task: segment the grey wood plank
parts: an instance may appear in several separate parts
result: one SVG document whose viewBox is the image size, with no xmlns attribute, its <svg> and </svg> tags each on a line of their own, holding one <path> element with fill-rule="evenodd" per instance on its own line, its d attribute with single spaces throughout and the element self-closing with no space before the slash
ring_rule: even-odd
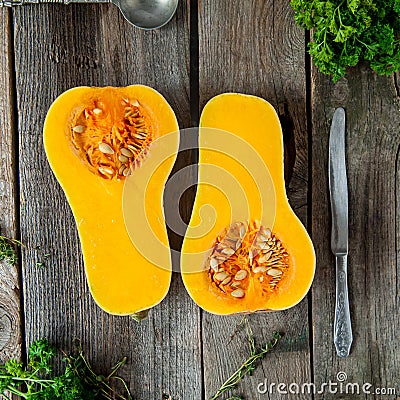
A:
<svg viewBox="0 0 400 400">
<path fill-rule="evenodd" d="M 269 100 L 277 109 L 281 119 L 285 135 L 286 181 L 287 191 L 292 207 L 305 224 L 307 223 L 308 151 L 304 46 L 304 33 L 295 26 L 289 2 L 267 1 L 206 1 L 199 2 L 200 102 L 201 107 L 212 97 L 223 92 L 233 91 L 257 95 Z M 249 320 L 258 341 L 261 345 L 269 338 L 274 330 L 281 330 L 285 335 L 277 351 L 266 360 L 263 367 L 256 370 L 253 376 L 241 384 L 237 391 L 250 399 L 264 398 L 268 396 L 257 392 L 257 384 L 261 382 L 276 383 L 309 382 L 311 378 L 310 365 L 307 298 L 300 304 L 286 312 L 250 315 Z M 223 382 L 248 356 L 248 345 L 243 331 L 236 335 L 232 341 L 228 339 L 241 317 L 219 317 L 203 313 L 203 336 L 205 395 L 208 399 Z M 277 392 L 268 395 L 271 399 L 281 398 Z M 308 398 L 308 396 L 288 396 L 287 398 Z"/>
<path fill-rule="evenodd" d="M 0 234 L 12 238 L 17 238 L 16 199 L 17 181 L 15 151 L 16 144 L 13 120 L 14 107 L 13 103 L 12 62 L 11 10 L 0 9 L 0 68 L 1 72 L 0 77 L 0 125 L 1 129 L 0 142 L 0 206 L 1 210 L 0 223 Z M 17 266 L 11 266 L 4 259 L 0 264 L 0 362 L 8 359 L 21 356 L 21 345 L 22 341 L 21 330 L 21 323 L 19 271 Z"/>
<path fill-rule="evenodd" d="M 129 363 L 122 373 L 130 382 L 134 399 L 160 399 L 163 393 L 171 394 L 174 399 L 195 399 L 201 391 L 200 317 L 198 309 L 189 299 L 178 276 L 174 275 L 170 292 L 161 305 L 153 309 L 148 319 L 139 324 L 126 317 L 113 317 L 103 312 L 94 304 L 85 281 L 81 252 L 73 218 L 66 200 L 47 163 L 41 139 L 43 123 L 48 108 L 57 95 L 70 87 L 80 85 L 125 85 L 138 83 L 151 85 L 165 95 L 177 114 L 180 125 L 184 127 L 190 126 L 189 100 L 188 5 L 182 0 L 175 18 L 165 27 L 155 32 L 146 32 L 135 29 L 127 23 L 114 5 L 73 5 L 69 6 L 43 5 L 15 9 L 16 37 L 15 41 L 20 140 L 21 198 L 21 234 L 28 247 L 23 254 L 27 342 L 44 335 L 63 348 L 70 349 L 72 336 L 80 337 L 96 369 L 106 370 L 121 356 L 128 355 Z M 43 269 L 35 265 L 47 252 L 51 254 Z"/>
<path fill-rule="evenodd" d="M 361 389 L 363 383 L 372 383 L 373 388 L 396 387 L 398 396 L 400 377 L 400 348 L 397 336 L 400 325 L 398 313 L 400 303 L 399 272 L 399 166 L 398 158 L 400 142 L 399 128 L 400 124 L 400 100 L 396 81 L 393 76 L 379 77 L 364 67 L 351 69 L 347 78 L 341 80 L 335 85 L 313 68 L 312 75 L 312 196 L 314 200 L 312 206 L 312 232 L 317 254 L 317 272 L 312 294 L 312 301 L 314 333 L 314 373 L 316 386 L 329 380 L 336 382 L 338 372 L 343 371 L 348 375 L 344 383 L 359 383 L 362 398 L 395 398 L 396 396 L 365 395 Z M 333 326 L 335 294 L 335 263 L 330 251 L 330 221 L 327 176 L 328 142 L 330 124 L 334 110 L 338 106 L 345 107 L 347 112 L 347 167 L 349 194 L 349 285 L 354 340 L 350 357 L 343 359 L 338 358 L 333 344 Z M 315 399 L 330 399 L 339 396 L 326 391 Z M 354 394 L 343 393 L 340 398 L 353 400 Z"/>
</svg>

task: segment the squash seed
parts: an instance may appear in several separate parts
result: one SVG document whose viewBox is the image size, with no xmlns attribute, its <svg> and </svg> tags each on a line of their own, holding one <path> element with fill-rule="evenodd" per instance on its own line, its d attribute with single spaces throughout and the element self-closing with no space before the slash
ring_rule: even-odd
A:
<svg viewBox="0 0 400 400">
<path fill-rule="evenodd" d="M 99 108 L 94 108 L 93 111 L 94 114 L 97 115 L 101 114 L 102 112 L 103 111 Z"/>
<path fill-rule="evenodd" d="M 234 279 L 238 281 L 245 279 L 247 276 L 247 271 L 242 269 L 243 270 L 238 271 L 235 275 Z"/>
<path fill-rule="evenodd" d="M 219 280 L 220 281 L 224 281 L 228 276 L 228 274 L 224 272 L 219 272 L 221 273 L 218 273 L 214 275 L 215 279 Z"/>
<path fill-rule="evenodd" d="M 221 285 L 226 285 L 231 281 L 231 277 L 229 275 L 228 277 L 224 279 L 221 283 Z"/>
<path fill-rule="evenodd" d="M 114 171 L 110 168 L 103 167 L 99 167 L 98 169 L 101 174 L 105 175 L 109 174 L 110 175 L 114 173 Z"/>
<path fill-rule="evenodd" d="M 244 297 L 244 291 L 241 289 L 239 288 L 231 292 L 231 295 L 236 298 L 240 298 Z"/>
<path fill-rule="evenodd" d="M 127 148 L 122 148 L 121 150 L 121 154 L 126 157 L 129 158 L 133 157 L 133 154 L 131 150 Z"/>
<path fill-rule="evenodd" d="M 268 262 L 268 259 L 269 261 L 272 254 L 272 251 L 271 251 L 267 253 L 260 257 L 259 256 L 258 263 L 263 264 Z"/>
<path fill-rule="evenodd" d="M 238 233 L 237 234 L 236 230 L 231 228 L 229 232 L 226 236 L 227 239 L 233 242 L 237 241 L 236 240 L 240 239 L 240 237 Z"/>
<path fill-rule="evenodd" d="M 120 175 L 123 175 L 124 170 L 127 168 L 125 165 L 121 165 L 121 166 L 118 171 L 119 176 Z"/>
<path fill-rule="evenodd" d="M 237 281 L 234 282 L 230 284 L 232 285 L 229 285 L 233 288 L 239 288 L 241 284 L 241 282 Z"/>
<path fill-rule="evenodd" d="M 273 277 L 276 277 L 281 275 L 282 273 L 283 272 L 279 270 L 274 268 L 272 268 L 267 271 L 267 274 Z"/>
<path fill-rule="evenodd" d="M 128 176 L 131 174 L 130 168 L 125 168 L 125 170 L 123 172 L 123 176 L 127 177 Z"/>
<path fill-rule="evenodd" d="M 253 268 L 253 273 L 261 273 L 259 272 L 263 273 L 267 271 L 267 269 L 266 268 L 262 266 L 258 266 L 258 267 Z"/>
<path fill-rule="evenodd" d="M 236 252 L 233 249 L 229 248 L 225 248 L 221 250 L 221 253 L 226 255 L 229 256 L 233 255 Z"/>
<path fill-rule="evenodd" d="M 99 144 L 99 149 L 102 153 L 107 154 L 114 154 L 114 151 L 109 144 L 103 142 Z"/>
<path fill-rule="evenodd" d="M 118 160 L 122 162 L 123 163 L 125 163 L 129 161 L 129 158 L 121 154 L 118 158 Z"/>
<path fill-rule="evenodd" d="M 269 228 L 265 228 L 264 230 L 263 228 L 263 232 L 262 230 L 264 236 L 267 236 L 265 237 L 270 238 L 272 233 L 270 229 Z"/>
<path fill-rule="evenodd" d="M 256 248 L 261 251 L 267 248 L 268 244 L 266 242 L 262 242 L 263 241 L 259 242 L 256 242 Z"/>
<path fill-rule="evenodd" d="M 73 127 L 73 131 L 77 133 L 83 133 L 85 129 L 84 126 L 80 125 L 76 125 L 78 126 Z"/>
<path fill-rule="evenodd" d="M 214 258 L 211 258 L 210 261 L 210 265 L 213 270 L 218 270 L 218 265 L 219 265 L 218 261 Z"/>
</svg>

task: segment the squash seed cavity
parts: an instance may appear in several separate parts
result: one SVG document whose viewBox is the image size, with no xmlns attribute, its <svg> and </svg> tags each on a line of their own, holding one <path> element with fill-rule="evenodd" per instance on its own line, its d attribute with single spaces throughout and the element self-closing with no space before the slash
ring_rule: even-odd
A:
<svg viewBox="0 0 400 400">
<path fill-rule="evenodd" d="M 239 300 L 244 298 L 251 287 L 267 296 L 273 294 L 281 282 L 290 266 L 288 253 L 284 245 L 271 229 L 256 222 L 249 223 L 235 222 L 220 235 L 216 239 L 206 263 L 206 268 L 211 284 L 232 298 Z"/>
<path fill-rule="evenodd" d="M 137 99 L 126 99 L 120 98 L 109 107 L 105 101 L 97 99 L 73 116 L 70 131 L 70 137 L 77 154 L 93 173 L 105 179 L 112 179 L 121 180 L 128 176 L 134 168 L 139 167 L 148 147 L 153 139 L 153 130 L 146 112 Z"/>
</svg>

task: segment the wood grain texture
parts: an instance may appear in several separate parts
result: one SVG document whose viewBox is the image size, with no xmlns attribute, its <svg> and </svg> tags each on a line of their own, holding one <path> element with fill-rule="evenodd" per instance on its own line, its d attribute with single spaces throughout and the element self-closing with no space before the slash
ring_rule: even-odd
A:
<svg viewBox="0 0 400 400">
<path fill-rule="evenodd" d="M 166 27 L 154 32 L 144 32 L 129 26 L 114 5 L 77 5 L 65 6 L 49 5 L 31 6 L 15 9 L 15 40 L 18 103 L 19 109 L 21 194 L 21 235 L 28 248 L 23 253 L 27 342 L 46 335 L 56 345 L 69 350 L 73 336 L 81 338 L 83 346 L 97 370 L 105 371 L 121 356 L 128 355 L 129 363 L 121 373 L 130 381 L 134 399 L 161 399 L 163 393 L 172 394 L 174 399 L 195 399 L 201 391 L 200 318 L 198 309 L 189 299 L 178 276 L 174 275 L 170 291 L 163 303 L 152 310 L 148 319 L 139 325 L 127 317 L 113 317 L 103 312 L 94 304 L 86 284 L 77 231 L 67 202 L 48 165 L 42 143 L 42 128 L 46 113 L 52 101 L 66 89 L 79 85 L 125 85 L 137 83 L 150 85 L 160 91 L 175 109 L 181 127 L 190 126 L 189 99 L 188 6 L 182 1 L 174 18 Z M 35 263 L 42 261 L 45 253 L 51 253 L 43 268 L 38 268 Z"/>
<path fill-rule="evenodd" d="M 0 207 L 1 211 L 0 222 L 0 234 L 10 238 L 17 238 L 16 204 L 17 176 L 15 157 L 15 136 L 13 120 L 14 114 L 12 75 L 12 61 L 11 10 L 0 9 L 0 68 L 1 72 L 0 77 L 0 127 L 1 131 L 0 148 Z M 4 361 L 12 357 L 20 358 L 22 341 L 21 330 L 21 321 L 19 275 L 18 267 L 9 265 L 4 259 L 0 264 L 0 361 Z"/>
<path fill-rule="evenodd" d="M 379 77 L 364 67 L 351 69 L 348 76 L 334 85 L 330 80 L 313 69 L 312 74 L 312 148 L 312 232 L 317 254 L 317 272 L 312 294 L 313 323 L 314 327 L 314 373 L 317 386 L 329 380 L 335 381 L 338 371 L 346 372 L 348 379 L 344 382 L 371 383 L 374 388 L 395 387 L 399 395 L 400 370 L 400 346 L 397 336 L 400 326 L 398 315 L 400 302 L 399 293 L 399 193 L 400 99 L 396 80 L 392 77 Z M 333 334 L 335 275 L 334 259 L 330 251 L 330 229 L 328 185 L 327 181 L 329 129 L 334 110 L 339 106 L 345 107 L 347 115 L 347 170 L 349 193 L 349 287 L 354 340 L 350 357 L 343 359 L 338 358 L 333 344 Z M 327 394 L 317 395 L 316 399 L 335 399 L 338 395 Z M 365 395 L 361 398 L 396 398 L 395 394 L 387 397 L 376 395 Z M 342 394 L 340 398 L 353 400 L 354 394 Z"/>
<path fill-rule="evenodd" d="M 278 111 L 284 131 L 286 164 L 285 170 L 287 190 L 291 205 L 303 222 L 307 223 L 308 140 L 307 135 L 305 66 L 304 51 L 304 33 L 295 26 L 289 2 L 267 1 L 218 1 L 207 0 L 199 2 L 200 107 L 212 97 L 223 92 L 233 91 L 261 96 L 271 102 Z M 310 381 L 310 364 L 307 298 L 301 304 L 285 312 L 249 316 L 249 320 L 259 344 L 264 344 L 275 329 L 286 333 L 275 353 L 267 358 L 262 368 L 256 370 L 253 376 L 241 384 L 237 391 L 250 399 L 265 398 L 265 394 L 257 394 L 257 383 L 264 382 L 302 383 Z M 249 354 L 246 336 L 242 330 L 230 343 L 229 338 L 241 317 L 218 317 L 203 313 L 203 338 L 205 397 L 209 398 L 236 367 L 240 365 Z M 272 393 L 270 399 L 280 398 L 280 394 Z M 292 398 L 308 398 L 297 395 Z"/>
</svg>

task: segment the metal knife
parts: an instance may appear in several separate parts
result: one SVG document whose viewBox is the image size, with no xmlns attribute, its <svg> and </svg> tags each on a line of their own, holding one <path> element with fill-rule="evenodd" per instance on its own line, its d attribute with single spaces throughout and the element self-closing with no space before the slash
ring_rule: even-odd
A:
<svg viewBox="0 0 400 400">
<path fill-rule="evenodd" d="M 329 143 L 329 171 L 328 171 L 332 221 L 331 244 L 332 251 L 336 258 L 336 297 L 334 331 L 334 343 L 339 357 L 346 357 L 349 355 L 351 346 L 353 340 L 348 295 L 347 272 L 348 238 L 348 195 L 345 154 L 345 110 L 342 108 L 336 108 L 331 125 Z"/>
</svg>

